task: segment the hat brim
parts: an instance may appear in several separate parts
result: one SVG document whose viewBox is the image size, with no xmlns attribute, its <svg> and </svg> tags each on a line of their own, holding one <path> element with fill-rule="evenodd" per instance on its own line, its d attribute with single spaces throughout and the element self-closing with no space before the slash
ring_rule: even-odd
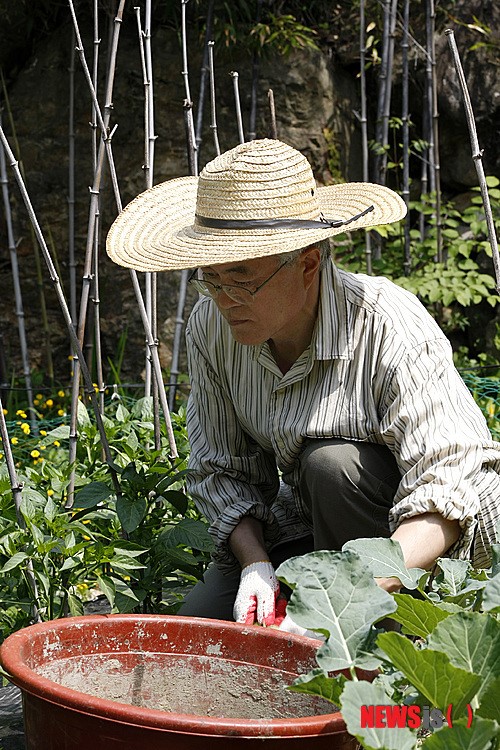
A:
<svg viewBox="0 0 500 750">
<path fill-rule="evenodd" d="M 107 237 L 106 248 L 109 257 L 119 265 L 145 272 L 185 269 L 232 262 L 286 253 L 348 231 L 396 222 L 404 217 L 407 209 L 401 197 L 389 188 L 377 184 L 357 182 L 318 187 L 317 196 L 322 214 L 329 220 L 347 220 L 373 206 L 373 210 L 345 226 L 333 227 L 327 225 L 305 229 L 274 228 L 270 229 L 255 228 L 242 230 L 205 228 L 195 225 L 195 212 L 198 177 L 182 177 L 159 184 L 143 192 L 129 203 L 113 223 Z"/>
</svg>

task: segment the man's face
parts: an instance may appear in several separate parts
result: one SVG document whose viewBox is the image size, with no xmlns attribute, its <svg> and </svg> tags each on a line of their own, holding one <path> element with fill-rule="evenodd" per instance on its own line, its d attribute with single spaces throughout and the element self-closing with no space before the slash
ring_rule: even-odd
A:
<svg viewBox="0 0 500 750">
<path fill-rule="evenodd" d="M 243 304 L 233 300 L 222 290 L 214 297 L 217 307 L 230 326 L 234 339 L 244 345 L 256 345 L 268 340 L 293 337 L 294 325 L 306 301 L 306 290 L 304 282 L 304 265 L 301 257 L 289 264 L 284 265 L 248 302 Z M 218 285 L 231 285 L 244 287 L 253 291 L 278 269 L 281 262 L 280 257 L 269 257 L 204 267 L 201 269 L 205 280 Z"/>
</svg>

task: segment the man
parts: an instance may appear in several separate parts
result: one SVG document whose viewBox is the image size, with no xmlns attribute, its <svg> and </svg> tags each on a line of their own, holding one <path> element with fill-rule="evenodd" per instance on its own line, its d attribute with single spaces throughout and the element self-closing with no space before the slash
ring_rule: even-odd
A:
<svg viewBox="0 0 500 750">
<path fill-rule="evenodd" d="M 214 563 L 188 597 L 180 613 L 271 625 L 275 621 L 279 587 L 274 570 L 284 559 L 315 549 L 339 549 L 352 538 L 389 536 L 400 542 L 407 566 L 429 568 L 444 554 L 472 558 L 476 566 L 487 566 L 500 500 L 500 444 L 493 442 L 481 414 L 454 367 L 449 342 L 416 298 L 387 280 L 342 272 L 331 261 L 328 239 L 342 232 L 401 220 L 407 209 L 397 194 L 382 186 L 357 182 L 317 188 L 309 164 L 300 153 L 278 140 L 261 140 L 240 145 L 206 165 L 199 178 L 171 180 L 143 193 L 121 213 L 108 235 L 107 250 L 116 263 L 147 271 L 194 267 L 191 283 L 203 295 L 191 314 L 186 333 L 192 391 L 187 412 L 191 448 L 189 490 L 210 523 L 215 544 Z M 377 581 L 388 591 L 397 590 L 401 583 L 396 578 Z"/>
</svg>

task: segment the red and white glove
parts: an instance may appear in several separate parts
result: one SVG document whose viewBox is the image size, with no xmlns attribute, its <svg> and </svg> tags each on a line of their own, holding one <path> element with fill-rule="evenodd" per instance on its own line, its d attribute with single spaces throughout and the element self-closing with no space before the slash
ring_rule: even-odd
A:
<svg viewBox="0 0 500 750">
<path fill-rule="evenodd" d="M 269 626 L 275 624 L 276 614 L 276 603 L 279 593 L 279 583 L 275 575 L 274 569 L 271 563 L 267 561 L 259 561 L 246 566 L 242 569 L 239 587 L 233 609 L 233 614 L 235 621 L 249 625 L 255 622 L 261 625 Z"/>
<path fill-rule="evenodd" d="M 293 634 L 304 636 L 318 640 L 322 640 L 325 641 L 325 637 L 321 634 L 310 630 L 303 627 L 294 622 L 290 615 L 287 612 L 279 625 L 279 629 L 287 632 Z"/>
</svg>

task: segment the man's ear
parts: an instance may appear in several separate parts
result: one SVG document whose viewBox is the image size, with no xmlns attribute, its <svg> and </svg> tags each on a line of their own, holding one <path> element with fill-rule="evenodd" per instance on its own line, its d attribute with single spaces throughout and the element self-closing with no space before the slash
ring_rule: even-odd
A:
<svg viewBox="0 0 500 750">
<path fill-rule="evenodd" d="M 304 281 L 307 289 L 312 284 L 319 271 L 321 260 L 321 252 L 319 246 L 315 245 L 312 245 L 303 251 L 300 257 L 303 265 Z"/>
</svg>

